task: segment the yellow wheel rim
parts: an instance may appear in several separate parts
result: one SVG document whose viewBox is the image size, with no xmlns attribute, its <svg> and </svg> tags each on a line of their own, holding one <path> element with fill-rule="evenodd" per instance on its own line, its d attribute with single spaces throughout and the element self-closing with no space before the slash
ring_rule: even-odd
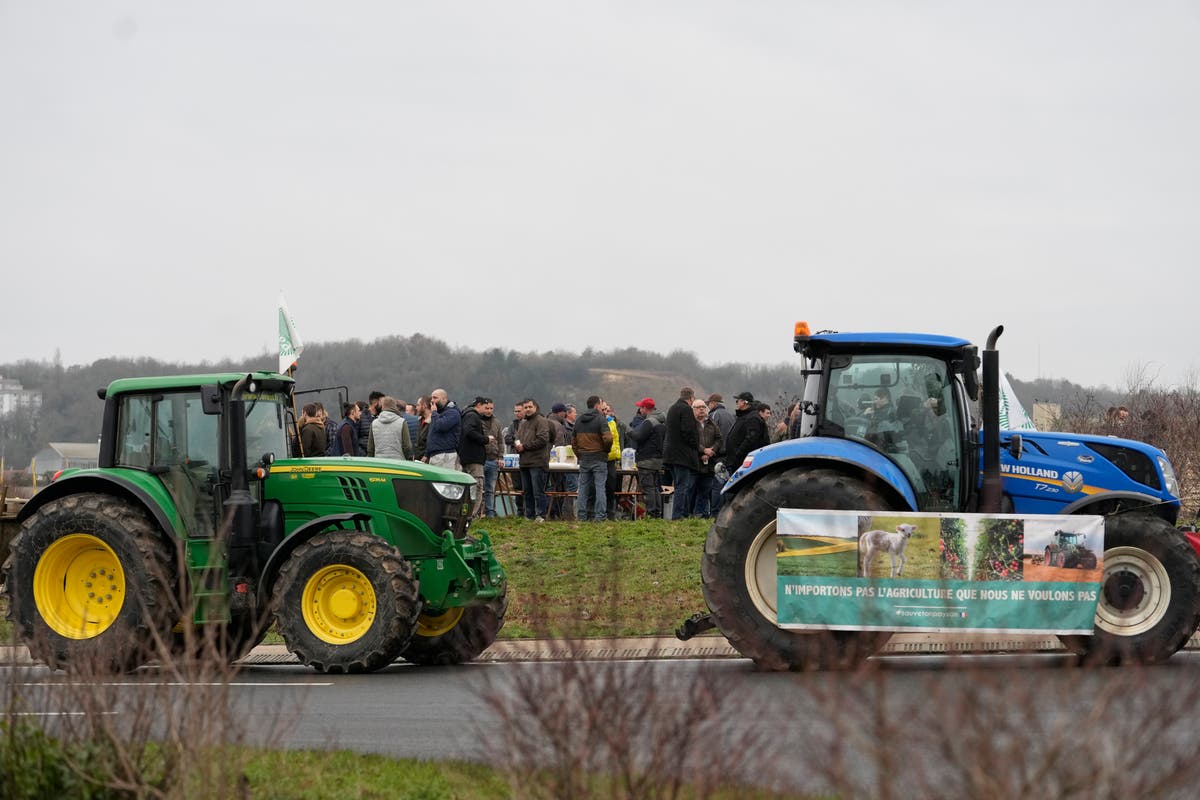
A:
<svg viewBox="0 0 1200 800">
<path fill-rule="evenodd" d="M 461 606 L 433 614 L 421 613 L 418 617 L 417 622 L 416 635 L 428 637 L 439 636 L 453 629 L 458 623 L 465 611 Z"/>
<path fill-rule="evenodd" d="M 363 573 L 347 565 L 330 565 L 319 570 L 307 581 L 302 595 L 303 617 L 310 632 L 322 641 L 332 644 L 346 644 L 358 640 L 369 630 L 376 616 L 376 595 L 370 582 Z"/>
<path fill-rule="evenodd" d="M 119 559 L 111 547 L 95 536 L 78 533 L 62 537 L 49 546 L 39 559 L 34 574 L 33 588 L 34 602 L 42 617 L 53 631 L 66 638 L 80 640 L 92 638 L 101 634 L 111 626 L 122 609 L 126 592 L 125 575 Z"/>
</svg>

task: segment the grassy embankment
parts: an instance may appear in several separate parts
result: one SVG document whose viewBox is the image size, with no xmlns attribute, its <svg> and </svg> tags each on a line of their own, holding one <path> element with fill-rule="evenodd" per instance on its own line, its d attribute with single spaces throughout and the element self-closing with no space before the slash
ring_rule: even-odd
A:
<svg viewBox="0 0 1200 800">
<path fill-rule="evenodd" d="M 700 587 L 700 563 L 709 521 L 703 520 L 668 522 L 657 520 L 602 523 L 548 522 L 540 524 L 502 518 L 484 521 L 477 526 L 490 534 L 499 560 L 508 574 L 510 605 L 502 638 L 532 637 L 548 630 L 582 636 L 623 636 L 669 634 L 681 620 L 705 608 Z"/>
</svg>

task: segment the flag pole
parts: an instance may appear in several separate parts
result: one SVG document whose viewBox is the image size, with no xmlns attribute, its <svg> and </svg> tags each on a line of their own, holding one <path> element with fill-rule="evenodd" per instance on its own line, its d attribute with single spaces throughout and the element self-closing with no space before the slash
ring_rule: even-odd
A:
<svg viewBox="0 0 1200 800">
<path fill-rule="evenodd" d="M 300 435 L 299 415 L 297 412 L 294 391 L 294 377 L 300 355 L 304 348 L 286 304 L 282 291 L 279 293 L 278 314 L 279 370 L 293 380 L 291 399 L 292 417 L 298 452 L 304 457 L 303 445 Z"/>
<path fill-rule="evenodd" d="M 301 458 L 305 457 L 302 439 L 300 435 L 300 430 L 299 415 L 297 412 L 294 390 L 295 386 L 293 382 L 292 392 L 290 393 L 291 405 L 293 413 L 293 422 L 295 429 L 297 448 Z M 294 381 L 294 377 L 296 369 L 296 365 L 294 362 L 287 370 L 286 375 Z"/>
</svg>

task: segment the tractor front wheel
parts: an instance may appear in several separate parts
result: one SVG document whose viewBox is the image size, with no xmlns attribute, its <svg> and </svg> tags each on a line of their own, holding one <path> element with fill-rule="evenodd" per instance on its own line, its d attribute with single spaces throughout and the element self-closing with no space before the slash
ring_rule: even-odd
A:
<svg viewBox="0 0 1200 800">
<path fill-rule="evenodd" d="M 414 635 L 401 655 L 406 661 L 421 665 L 453 665 L 473 660 L 494 642 L 503 624 L 508 602 L 506 593 L 499 598 L 475 605 L 435 612 L 427 608 L 418 616 Z"/>
<path fill-rule="evenodd" d="M 168 651 L 172 624 L 179 611 L 173 600 L 176 570 L 172 554 L 154 525 L 141 510 L 124 500 L 103 494 L 86 493 L 66 496 L 49 502 L 28 519 L 12 542 L 5 583 L 10 615 L 20 640 L 28 646 L 31 656 L 54 668 L 68 668 L 72 670 L 129 671 Z"/>
<path fill-rule="evenodd" d="M 303 663 L 325 673 L 354 673 L 375 671 L 395 661 L 411 638 L 421 606 L 416 580 L 410 563 L 391 545 L 371 533 L 338 530 L 323 533 L 298 546 L 280 570 L 272 595 L 278 629 L 290 651 Z"/>
<path fill-rule="evenodd" d="M 1163 519 L 1145 514 L 1127 514 L 1108 518 L 1105 528 L 1104 569 L 1093 636 L 1060 636 L 1066 647 L 1084 658 L 1088 664 L 1158 663 L 1167 660 L 1184 645 L 1200 623 L 1200 558 L 1182 534 Z"/>
<path fill-rule="evenodd" d="M 763 670 L 799 670 L 849 668 L 868 658 L 889 640 L 891 632 L 833 630 L 807 633 L 783 629 L 777 626 L 777 556 L 776 513 L 779 508 L 882 511 L 889 507 L 881 496 L 858 481 L 831 470 L 807 470 L 798 468 L 767 476 L 736 494 L 721 510 L 707 536 L 701 574 L 704 597 L 718 627 L 734 647 Z"/>
</svg>

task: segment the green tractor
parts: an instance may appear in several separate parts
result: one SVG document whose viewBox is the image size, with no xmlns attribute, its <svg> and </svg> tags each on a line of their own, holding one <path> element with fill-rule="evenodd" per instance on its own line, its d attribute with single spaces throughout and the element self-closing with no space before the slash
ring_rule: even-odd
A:
<svg viewBox="0 0 1200 800">
<path fill-rule="evenodd" d="M 1096 553 L 1086 547 L 1086 535 L 1056 530 L 1052 542 L 1045 547 L 1044 562 L 1045 566 L 1073 569 L 1077 568 L 1086 570 L 1095 569 L 1098 563 Z"/>
<path fill-rule="evenodd" d="M 218 643 L 220 656 L 234 661 L 260 642 L 272 620 L 290 650 L 303 663 L 329 673 L 374 671 L 401 658 L 417 664 L 453 664 L 473 659 L 495 640 L 506 612 L 506 580 L 486 533 L 467 533 L 475 481 L 468 475 L 413 462 L 370 458 L 287 458 L 294 380 L 274 372 L 121 379 L 98 392 L 105 402 L 98 468 L 65 471 L 20 510 L 20 526 L 4 568 L 4 588 L 14 629 L 34 657 L 53 667 L 92 666 L 127 671 L 169 652 L 196 652 L 195 642 Z"/>
</svg>

